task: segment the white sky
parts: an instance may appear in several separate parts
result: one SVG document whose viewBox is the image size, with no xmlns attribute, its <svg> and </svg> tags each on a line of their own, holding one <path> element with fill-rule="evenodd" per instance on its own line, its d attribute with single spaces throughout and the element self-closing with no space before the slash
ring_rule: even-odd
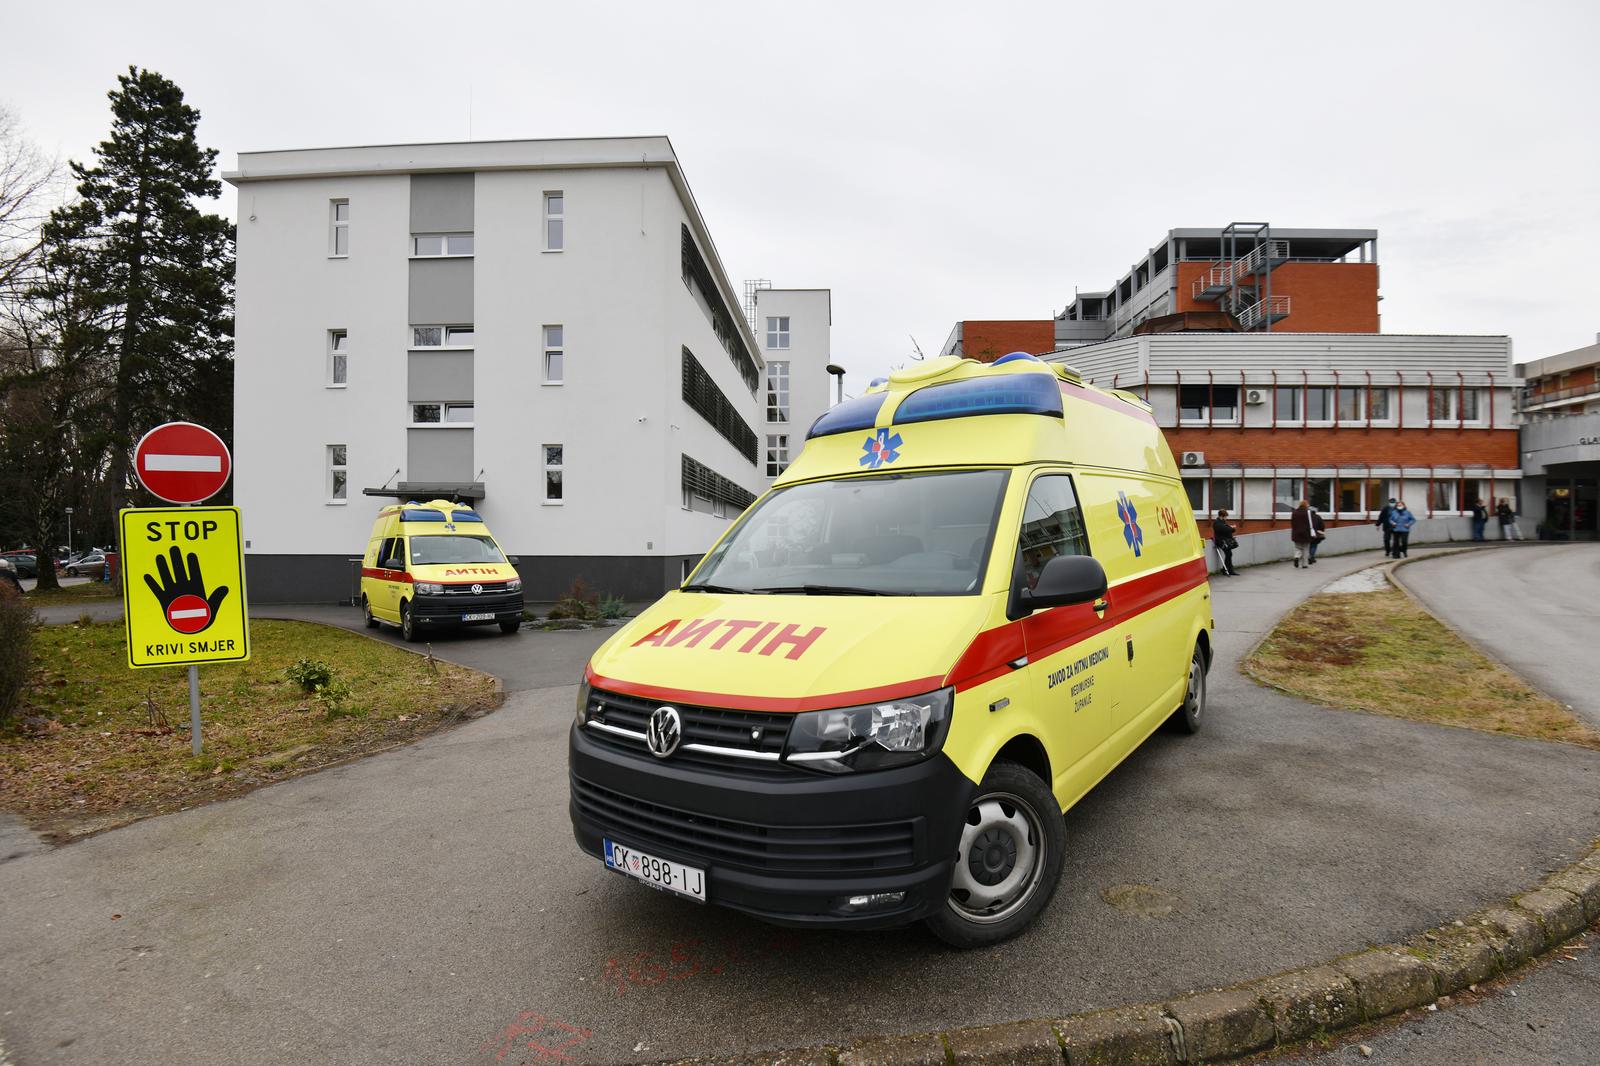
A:
<svg viewBox="0 0 1600 1066">
<path fill-rule="evenodd" d="M 230 169 L 239 150 L 465 139 L 483 139 L 669 134 L 737 289 L 746 276 L 833 290 L 835 358 L 850 370 L 849 391 L 909 356 L 912 336 L 932 355 L 958 318 L 1047 318 L 1081 289 L 1108 288 L 1170 228 L 1265 220 L 1282 227 L 1377 227 L 1385 332 L 1510 333 L 1518 362 L 1592 343 L 1600 323 L 1600 4 L 1587 0 L 1533 2 L 1099 3 L 633 3 L 227 3 L 83 1 L 8 5 L 0 92 L 44 149 L 82 160 L 108 127 L 105 93 L 130 62 L 170 76 L 204 114 L 200 135 Z"/>
</svg>

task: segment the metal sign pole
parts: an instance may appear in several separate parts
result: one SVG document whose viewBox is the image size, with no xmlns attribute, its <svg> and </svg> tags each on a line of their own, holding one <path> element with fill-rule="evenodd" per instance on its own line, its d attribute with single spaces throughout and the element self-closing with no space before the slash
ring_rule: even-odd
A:
<svg viewBox="0 0 1600 1066">
<path fill-rule="evenodd" d="M 200 755 L 202 747 L 198 669 L 197 665 L 191 664 L 188 668 L 188 678 L 191 719 L 191 739 L 192 753 L 196 756 Z"/>
</svg>

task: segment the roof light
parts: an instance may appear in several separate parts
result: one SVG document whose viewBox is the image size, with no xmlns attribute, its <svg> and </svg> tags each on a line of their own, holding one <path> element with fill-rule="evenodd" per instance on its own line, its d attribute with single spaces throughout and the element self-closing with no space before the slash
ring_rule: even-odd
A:
<svg viewBox="0 0 1600 1066">
<path fill-rule="evenodd" d="M 844 401 L 825 412 L 814 421 L 807 434 L 807 440 L 821 436 L 873 428 L 878 413 L 886 398 L 886 392 L 865 395 Z"/>
<path fill-rule="evenodd" d="M 404 508 L 401 513 L 401 520 L 405 522 L 445 522 L 445 516 L 441 511 L 429 508 Z"/>
<path fill-rule="evenodd" d="M 1061 387 L 1055 376 L 1029 373 L 975 378 L 927 386 L 912 393 L 901 402 L 894 415 L 894 423 L 899 424 L 975 415 L 1022 413 L 1060 417 L 1064 414 Z"/>
<path fill-rule="evenodd" d="M 481 516 L 473 510 L 466 508 L 455 508 L 452 513 L 452 519 L 457 522 L 482 522 Z"/>
<path fill-rule="evenodd" d="M 998 366 L 1013 362 L 1027 360 L 1025 361 L 1042 362 L 1037 356 L 1021 351 L 1014 351 L 994 360 L 992 366 Z"/>
</svg>

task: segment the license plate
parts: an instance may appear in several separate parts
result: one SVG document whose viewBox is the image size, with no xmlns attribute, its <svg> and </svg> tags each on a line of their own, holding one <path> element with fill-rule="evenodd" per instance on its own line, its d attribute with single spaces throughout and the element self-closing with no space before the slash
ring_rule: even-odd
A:
<svg viewBox="0 0 1600 1066">
<path fill-rule="evenodd" d="M 703 870 L 649 855 L 605 839 L 603 843 L 605 864 L 611 869 L 620 871 L 653 887 L 705 903 L 705 876 Z"/>
<path fill-rule="evenodd" d="M 486 621 L 495 619 L 496 615 L 492 612 L 484 613 L 467 613 L 462 616 L 463 622 Z"/>
</svg>

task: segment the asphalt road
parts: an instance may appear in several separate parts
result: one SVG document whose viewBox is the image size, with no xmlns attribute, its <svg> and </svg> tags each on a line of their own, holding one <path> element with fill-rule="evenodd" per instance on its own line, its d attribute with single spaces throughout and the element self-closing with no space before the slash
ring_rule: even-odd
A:
<svg viewBox="0 0 1600 1066">
<path fill-rule="evenodd" d="M 514 693 L 499 713 L 392 753 L 0 864 L 0 1042 L 26 1066 L 62 1062 L 442 1062 L 548 1061 L 528 1040 L 581 1061 L 612 1061 L 753 1050 L 1069 1013 L 1235 982 L 1408 935 L 1504 896 L 1574 857 L 1600 823 L 1600 756 L 1578 749 L 1313 707 L 1255 686 L 1235 673 L 1237 657 L 1309 590 L 1371 561 L 1371 556 L 1327 557 L 1312 571 L 1270 565 L 1215 583 L 1219 654 L 1207 727 L 1197 738 L 1157 735 L 1068 815 L 1069 853 L 1062 888 L 1035 929 L 999 949 L 957 954 L 917 929 L 878 934 L 785 933 L 731 913 L 677 901 L 624 881 L 578 853 L 569 833 L 564 747 L 576 673 L 586 646 L 530 633 L 452 646 L 452 659 L 472 649 L 541 663 L 520 676 L 552 683 Z M 1119 909 L 1101 894 L 1128 884 L 1148 885 L 1166 907 Z"/>
<path fill-rule="evenodd" d="M 1519 545 L 1511 550 L 1464 553 L 1401 568 L 1396 576 L 1433 611 L 1484 650 L 1600 728 L 1600 687 L 1597 683 L 1596 656 L 1600 649 L 1600 542 Z"/>
</svg>

